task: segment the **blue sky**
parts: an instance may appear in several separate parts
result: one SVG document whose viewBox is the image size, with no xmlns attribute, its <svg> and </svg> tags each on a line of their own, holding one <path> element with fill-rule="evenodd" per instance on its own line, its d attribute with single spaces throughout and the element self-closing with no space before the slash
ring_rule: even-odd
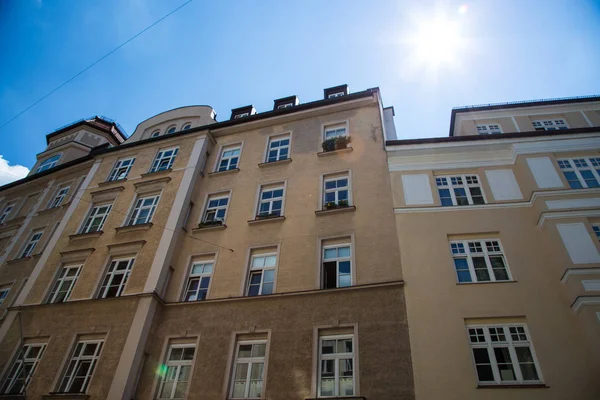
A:
<svg viewBox="0 0 600 400">
<path fill-rule="evenodd" d="M 24 169 L 10 169 L 18 165 L 32 167 L 36 153 L 44 151 L 46 134 L 79 118 L 100 114 L 117 120 L 130 135 L 140 121 L 163 111 L 183 105 L 208 104 L 216 109 L 219 120 L 227 119 L 231 108 L 253 103 L 259 112 L 271 109 L 274 98 L 297 94 L 303 102 L 321 98 L 323 88 L 347 82 L 354 91 L 380 86 L 385 105 L 394 105 L 399 138 L 447 136 L 452 106 L 600 93 L 600 0 L 400 1 L 209 1 L 195 0 L 9 124 L 0 129 L 0 184 L 17 178 L 7 174 L 23 175 Z M 0 0 L 0 125 L 121 43 L 186 1 L 98 0 Z M 436 60 L 434 55 L 421 55 L 409 39 L 441 15 L 460 31 L 459 40 L 450 47 L 452 60 Z"/>
</svg>

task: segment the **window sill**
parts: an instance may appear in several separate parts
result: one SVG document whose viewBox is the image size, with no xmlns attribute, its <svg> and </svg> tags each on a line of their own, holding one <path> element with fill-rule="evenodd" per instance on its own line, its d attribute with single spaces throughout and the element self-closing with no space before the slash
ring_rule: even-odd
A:
<svg viewBox="0 0 600 400">
<path fill-rule="evenodd" d="M 136 231 L 146 231 L 150 229 L 153 225 L 152 223 L 143 223 L 145 224 L 128 225 L 126 226 L 116 227 L 115 230 L 118 233 L 126 233 Z"/>
<path fill-rule="evenodd" d="M 353 212 L 356 210 L 356 206 L 352 205 L 353 206 L 342 207 L 323 210 L 319 210 L 315 211 L 316 216 L 322 215 L 338 213 L 347 212 Z"/>
<path fill-rule="evenodd" d="M 541 383 L 539 384 L 500 384 L 480 385 L 476 385 L 477 389 L 525 389 L 546 388 L 550 387 L 545 384 Z"/>
<path fill-rule="evenodd" d="M 215 230 L 224 229 L 228 226 L 224 224 L 219 224 L 221 225 L 215 225 L 199 226 L 193 229 L 192 230 L 193 233 L 201 231 L 210 230 Z"/>
<path fill-rule="evenodd" d="M 28 257 L 23 257 L 10 260 L 6 261 L 6 264 L 14 264 L 25 261 L 29 260 L 33 258 L 33 256 L 26 256 Z"/>
<path fill-rule="evenodd" d="M 367 398 L 363 396 L 338 396 L 336 397 L 330 397 L 310 398 L 305 398 L 305 400 L 318 400 L 327 399 L 346 400 L 367 400 Z"/>
<path fill-rule="evenodd" d="M 475 282 L 457 282 L 456 285 L 476 285 L 495 284 L 514 283 L 515 283 L 519 282 L 515 280 L 510 280 L 508 281 L 495 281 Z"/>
<path fill-rule="evenodd" d="M 260 163 L 258 165 L 259 168 L 263 168 L 266 167 L 279 165 L 283 164 L 287 164 L 291 162 L 292 160 L 291 158 L 287 158 L 287 159 L 276 161 Z"/>
<path fill-rule="evenodd" d="M 20 394 L 2 394 L 1 396 L 0 394 L 0 399 L 5 400 L 26 400 L 26 398 L 24 395 Z"/>
<path fill-rule="evenodd" d="M 219 175 L 225 175 L 227 174 L 239 172 L 241 170 L 238 168 L 234 168 L 236 169 L 231 169 L 223 171 L 219 171 L 211 172 L 208 174 L 208 177 L 211 177 Z"/>
<path fill-rule="evenodd" d="M 19 217 L 11 219 L 10 219 L 2 223 L 0 223 L 0 228 L 7 227 L 7 226 L 16 225 L 22 222 L 26 219 L 26 216 L 21 216 L 23 217 Z"/>
<path fill-rule="evenodd" d="M 258 218 L 251 220 L 247 220 L 248 224 L 254 224 L 266 222 L 272 222 L 281 221 L 285 220 L 285 216 L 278 216 L 274 217 L 266 217 Z"/>
<path fill-rule="evenodd" d="M 106 181 L 98 183 L 98 186 L 101 187 L 108 186 L 119 183 L 123 183 L 127 181 L 127 178 L 123 178 L 121 179 L 109 181 Z"/>
<path fill-rule="evenodd" d="M 102 229 L 98 231 L 75 234 L 69 235 L 70 243 L 82 240 L 90 239 L 94 239 L 100 237 L 103 233 Z"/>
<path fill-rule="evenodd" d="M 90 396 L 82 393 L 51 393 L 47 395 L 42 395 L 41 399 L 44 400 L 52 400 L 56 399 L 69 400 L 87 400 L 91 397 Z"/>
<path fill-rule="evenodd" d="M 346 147 L 346 148 L 328 151 L 320 152 L 317 153 L 317 156 L 321 157 L 339 154 L 340 153 L 350 152 L 354 150 L 353 149 L 352 147 Z"/>
<path fill-rule="evenodd" d="M 142 174 L 141 175 L 142 178 L 145 178 L 149 176 L 158 176 L 163 174 L 167 174 L 173 171 L 172 167 L 167 169 L 158 171 L 150 172 L 149 172 Z"/>
</svg>

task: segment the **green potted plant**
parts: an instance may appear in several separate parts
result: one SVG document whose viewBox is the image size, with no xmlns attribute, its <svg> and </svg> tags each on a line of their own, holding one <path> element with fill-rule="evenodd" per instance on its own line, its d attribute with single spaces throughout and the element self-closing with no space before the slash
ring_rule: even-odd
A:
<svg viewBox="0 0 600 400">
<path fill-rule="evenodd" d="M 347 148 L 348 144 L 350 141 L 350 137 L 346 136 L 340 136 L 336 138 L 335 139 L 335 149 L 338 150 Z"/>
<path fill-rule="evenodd" d="M 322 144 L 322 147 L 324 152 L 327 152 L 336 150 L 336 138 L 326 139 Z"/>
<path fill-rule="evenodd" d="M 221 220 L 207 220 L 202 222 L 197 226 L 200 228 L 212 226 L 216 226 L 223 225 L 223 221 Z"/>
</svg>

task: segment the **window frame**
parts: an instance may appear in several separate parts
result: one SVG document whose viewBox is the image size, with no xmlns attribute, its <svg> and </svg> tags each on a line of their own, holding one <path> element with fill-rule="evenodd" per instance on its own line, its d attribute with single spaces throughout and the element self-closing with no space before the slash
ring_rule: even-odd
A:
<svg viewBox="0 0 600 400">
<path fill-rule="evenodd" d="M 291 159 L 292 134 L 290 130 L 290 132 L 286 132 L 275 134 L 268 136 L 266 146 L 265 152 L 263 160 L 264 163 L 269 163 L 288 160 Z M 285 140 L 285 139 L 289 140 L 287 146 L 281 146 L 276 149 L 277 153 L 276 159 L 272 161 L 269 161 L 270 158 L 269 155 L 271 151 L 271 145 L 273 141 Z M 280 150 L 287 147 L 287 156 L 284 158 L 280 158 Z"/>
<path fill-rule="evenodd" d="M 199 255 L 195 257 L 202 258 L 206 257 L 206 259 L 201 259 L 193 260 L 194 257 L 190 260 L 188 269 L 186 274 L 186 278 L 183 283 L 183 287 L 181 299 L 182 302 L 193 302 L 205 300 L 209 298 L 215 268 L 218 254 L 212 253 L 211 254 Z M 188 300 L 187 298 L 190 291 L 190 284 L 193 279 L 198 279 L 198 286 L 196 292 L 196 299 L 192 300 Z M 193 271 L 195 265 L 207 265 L 212 264 L 211 270 L 209 273 L 203 272 L 199 274 L 194 274 Z M 201 282 L 203 278 L 208 278 L 209 282 L 206 291 L 205 297 L 199 300 L 197 296 L 201 289 Z"/>
<path fill-rule="evenodd" d="M 279 260 L 279 245 L 274 245 L 272 246 L 264 246 L 252 248 L 250 249 L 249 253 L 244 287 L 242 295 L 246 297 L 257 297 L 267 295 L 275 294 L 276 290 L 277 276 Z M 260 273 L 260 281 L 258 285 L 259 289 L 258 293 L 254 295 L 250 295 L 250 290 L 251 286 L 257 286 L 255 285 L 251 285 L 252 277 L 254 273 Z M 265 258 L 264 266 L 260 267 L 253 267 L 254 259 L 258 258 Z M 265 282 L 265 271 L 272 271 L 273 275 L 273 279 L 272 282 Z M 266 257 L 275 257 L 275 264 L 271 266 L 266 266 Z M 271 283 L 272 288 L 270 293 L 263 293 L 265 283 Z M 273 251 L 260 252 L 261 250 L 273 248 Z"/>
<path fill-rule="evenodd" d="M 255 207 L 255 219 L 263 219 L 281 217 L 285 216 L 285 205 L 286 193 L 287 181 L 276 181 L 278 182 L 267 183 L 259 185 L 258 190 Z M 263 201 L 262 196 L 264 192 L 275 191 L 278 190 L 282 190 L 282 195 L 279 197 L 272 197 Z M 271 216 L 273 208 L 273 203 L 276 201 L 281 201 L 281 207 L 279 215 Z M 260 210 L 263 203 L 269 203 L 269 213 L 266 215 L 260 215 Z"/>
<path fill-rule="evenodd" d="M 243 112 L 241 113 L 235 114 L 233 118 L 234 119 L 238 119 L 249 116 L 251 114 L 248 112 Z"/>
<path fill-rule="evenodd" d="M 170 125 L 165 131 L 165 135 L 173 134 L 177 132 L 177 125 Z"/>
<path fill-rule="evenodd" d="M 107 266 L 102 274 L 96 298 L 99 299 L 114 298 L 121 297 L 126 289 L 129 279 L 128 279 L 134 266 L 136 258 L 135 256 L 131 256 L 127 257 L 117 257 L 109 259 L 108 265 Z M 106 296 L 112 285 L 113 281 L 117 275 L 124 275 L 117 286 L 117 291 L 115 295 L 108 297 Z M 123 270 L 116 270 L 119 262 L 127 261 L 127 267 Z"/>
<path fill-rule="evenodd" d="M 48 170 L 55 167 L 62 157 L 62 153 L 58 153 L 47 158 L 40 162 L 35 171 L 35 174 Z"/>
<path fill-rule="evenodd" d="M 233 357 L 230 378 L 227 400 L 248 399 L 263 399 L 266 388 L 266 379 L 267 365 L 269 354 L 269 340 L 268 339 L 236 340 Z M 261 364 L 261 358 L 263 367 L 261 379 L 261 395 L 258 397 L 248 397 L 250 389 L 251 374 L 252 370 L 252 364 Z M 243 363 L 248 365 L 245 383 L 244 397 L 234 397 L 235 378 L 237 367 L 237 365 Z M 252 357 L 252 347 L 250 357 L 238 358 L 240 346 L 245 345 L 260 345 L 265 344 L 265 354 L 261 357 Z"/>
<path fill-rule="evenodd" d="M 17 203 L 16 201 L 10 201 L 12 202 L 7 202 L 4 206 L 1 213 L 0 214 L 0 224 L 4 223 L 9 220 L 10 220 L 9 217 L 14 210 Z"/>
<path fill-rule="evenodd" d="M 20 254 L 19 258 L 24 258 L 32 256 L 34 250 L 43 237 L 44 229 L 40 229 L 34 230 L 30 233 L 28 240 L 22 248 L 19 254 Z"/>
<path fill-rule="evenodd" d="M 353 245 L 353 238 L 348 236 L 348 241 L 343 241 L 345 237 L 343 236 L 339 238 L 343 242 L 326 245 L 322 243 L 330 239 L 336 240 L 337 238 L 322 239 L 320 245 L 321 249 L 320 256 L 320 289 L 324 290 L 337 289 L 355 286 L 355 267 Z M 325 270 L 325 262 L 336 262 L 336 287 L 326 287 Z M 342 274 L 350 276 L 350 284 L 345 286 L 340 286 L 340 262 L 350 261 L 350 274 Z M 338 257 L 338 251 L 336 251 L 336 257 L 326 260 L 325 255 L 326 250 L 338 249 L 343 247 L 349 247 L 350 253 L 347 257 Z"/>
<path fill-rule="evenodd" d="M 57 392 L 62 393 L 86 393 L 99 361 L 104 347 L 105 339 L 80 339 L 75 342 L 62 372 L 61 377 L 58 383 L 58 388 Z M 75 362 L 72 372 L 79 370 L 80 365 L 86 361 L 90 361 L 91 365 L 84 379 L 82 386 L 83 391 L 79 392 L 70 392 L 75 375 L 74 373 L 67 379 L 67 372 L 70 370 L 69 365 L 73 362 Z M 84 347 L 86 346 L 93 343 L 97 344 L 94 354 L 90 356 L 76 355 L 77 348 L 82 344 L 80 352 L 83 355 Z M 63 391 L 60 390 L 63 386 L 65 379 L 67 380 L 67 384 Z"/>
<path fill-rule="evenodd" d="M 600 187 L 600 156 L 586 156 L 582 157 L 558 158 L 556 160 L 557 165 L 570 189 L 592 189 Z M 581 173 L 581 169 L 585 171 L 589 170 L 599 186 L 590 187 L 588 183 Z M 575 187 L 571 186 L 571 182 L 565 172 L 573 172 L 577 178 L 578 182 L 581 187 Z M 574 161 L 579 161 L 584 160 L 588 167 L 578 167 Z M 562 168 L 565 162 L 569 164 L 569 168 Z M 595 163 L 599 165 L 594 165 Z"/>
<path fill-rule="evenodd" d="M 79 276 L 83 267 L 83 264 L 70 264 L 68 265 L 61 265 L 50 286 L 46 299 L 45 304 L 55 304 L 67 302 L 77 282 Z M 64 297 L 60 302 L 55 302 L 61 290 L 59 290 L 64 282 L 69 282 L 69 286 Z M 74 276 L 68 276 L 68 271 L 73 269 L 77 269 Z M 61 274 L 65 271 L 64 275 Z"/>
<path fill-rule="evenodd" d="M 207 194 L 206 197 L 202 213 L 200 216 L 199 224 L 209 223 L 217 220 L 214 218 L 210 221 L 206 220 L 206 216 L 209 210 L 217 210 L 215 213 L 215 218 L 219 210 L 224 209 L 224 215 L 221 221 L 221 225 L 225 225 L 225 223 L 229 209 L 229 205 L 231 204 L 232 190 L 227 190 L 229 191 L 211 193 Z M 218 206 L 210 208 L 210 202 L 216 200 L 221 200 L 227 198 L 227 204 L 224 206 L 216 205 Z"/>
<path fill-rule="evenodd" d="M 79 230 L 78 229 L 79 234 L 83 234 L 97 232 L 101 232 L 104 225 L 112 209 L 113 202 L 103 202 L 98 204 L 92 203 L 83 221 Z M 97 229 L 93 231 L 89 229 L 93 226 L 92 224 L 93 220 L 99 216 L 100 215 L 101 221 Z M 96 209 L 100 210 L 99 209 L 108 205 L 108 208 L 104 214 L 99 214 L 97 211 L 96 214 L 92 215 Z M 91 217 L 90 223 L 88 227 L 88 221 Z"/>
<path fill-rule="evenodd" d="M 59 187 L 55 193 L 54 197 L 52 198 L 48 204 L 47 209 L 57 208 L 57 207 L 61 206 L 64 200 L 67 196 L 70 190 L 71 186 L 70 184 L 66 185 L 67 184 L 59 186 Z M 64 191 L 63 195 L 61 193 Z"/>
<path fill-rule="evenodd" d="M 0 285 L 0 307 L 2 307 L 2 305 L 8 296 L 12 288 L 13 284 L 12 283 L 10 284 Z M 4 294 L 4 296 L 1 295 Z"/>
<path fill-rule="evenodd" d="M 191 122 L 187 122 L 182 125 L 182 129 L 180 130 L 184 131 L 190 129 L 191 129 Z"/>
<path fill-rule="evenodd" d="M 478 386 L 501 385 L 519 385 L 542 384 L 544 382 L 541 370 L 529 331 L 525 323 L 505 323 L 501 324 L 470 324 L 465 326 L 467 341 L 469 346 L 477 384 Z M 520 364 L 515 348 L 518 347 L 524 347 L 525 343 L 529 349 L 535 370 L 538 376 L 538 380 L 524 380 Z M 477 365 L 473 349 L 480 348 L 487 349 L 487 353 L 490 365 L 493 373 L 494 381 L 480 381 L 477 371 Z M 496 348 L 508 348 L 510 356 L 511 364 L 516 380 L 502 381 L 494 349 Z M 502 328 L 502 334 L 506 340 L 494 342 L 491 339 L 491 335 L 490 328 Z M 473 336 L 479 337 L 479 333 L 472 334 L 470 329 L 483 329 L 483 334 L 485 341 L 474 343 L 471 341 Z M 522 329 L 527 340 L 514 340 L 512 335 L 516 334 L 519 338 L 520 333 L 511 333 L 509 328 L 522 328 Z M 494 335 L 500 339 L 497 331 Z"/>
<path fill-rule="evenodd" d="M 470 239 L 450 240 L 449 243 L 450 254 L 452 259 L 453 268 L 456 276 L 457 284 L 486 283 L 492 283 L 513 282 L 514 280 L 509 267 L 503 246 L 499 238 L 486 238 L 482 239 Z M 498 280 L 495 275 L 493 266 L 490 257 L 498 257 L 501 256 L 508 279 L 504 280 Z M 476 272 L 473 257 L 482 257 L 486 264 L 486 269 L 490 280 L 479 280 Z M 460 281 L 456 264 L 454 260 L 465 258 L 467 262 L 468 269 L 471 281 Z M 483 251 L 480 253 L 472 253 L 469 244 L 477 242 Z M 462 244 L 465 253 L 454 253 L 452 249 L 452 244 Z M 500 251 L 490 251 L 486 242 L 496 242 Z"/>
<path fill-rule="evenodd" d="M 341 97 L 347 94 L 343 91 L 340 92 L 337 92 L 329 94 L 328 95 L 328 99 L 334 98 Z"/>
<path fill-rule="evenodd" d="M 243 142 L 238 142 L 236 143 L 232 143 L 224 145 L 219 148 L 219 155 L 213 169 L 213 172 L 223 172 L 235 170 L 240 168 L 241 157 L 243 148 Z M 231 168 L 231 164 L 230 160 L 235 156 L 228 157 L 228 168 L 221 170 L 220 167 L 223 157 L 224 153 L 228 151 L 237 150 L 235 149 L 239 150 L 239 154 L 237 156 L 238 159 L 234 168 Z"/>
<path fill-rule="evenodd" d="M 319 205 L 319 209 L 321 210 L 325 209 L 328 203 L 326 200 L 326 194 L 333 191 L 330 189 L 326 189 L 326 182 L 334 181 L 346 178 L 348 182 L 347 189 L 348 195 L 347 202 L 348 202 L 347 206 L 349 207 L 354 205 L 353 201 L 352 188 L 352 175 L 351 170 L 345 170 L 341 171 L 333 172 L 321 175 L 321 181 Z M 336 199 L 335 204 L 339 206 L 340 201 L 338 197 L 338 190 L 337 186 L 335 192 L 336 193 L 335 197 Z"/>
<path fill-rule="evenodd" d="M 349 120 L 343 120 L 339 121 L 333 121 L 326 123 L 322 124 L 321 133 L 322 140 L 323 142 L 327 140 L 340 137 L 344 137 L 348 138 L 350 137 L 349 124 Z M 328 138 L 326 134 L 328 130 L 336 131 L 344 127 L 344 135 L 336 135 L 332 137 Z M 336 129 L 330 129 L 334 127 Z"/>
<path fill-rule="evenodd" d="M 566 130 L 571 129 L 565 117 L 560 117 L 558 118 L 542 119 L 532 120 L 532 124 L 535 131 L 551 131 Z M 553 129 L 547 129 L 547 127 L 553 127 Z M 562 121 L 562 124 L 556 122 L 558 121 Z M 564 128 L 560 127 L 564 126 Z"/>
<path fill-rule="evenodd" d="M 153 160 L 150 168 L 148 173 L 153 173 L 160 172 L 168 170 L 172 168 L 178 154 L 179 147 L 176 146 L 172 147 L 159 149 L 156 154 Z M 166 168 L 158 169 L 164 160 L 169 160 Z M 169 156 L 165 158 L 165 153 L 170 151 L 173 153 Z"/>
<path fill-rule="evenodd" d="M 294 104 L 293 102 L 290 102 L 286 103 L 278 104 L 277 109 L 282 109 L 289 108 L 294 106 Z"/>
<path fill-rule="evenodd" d="M 182 367 L 189 366 L 190 369 L 185 391 L 183 398 L 187 398 L 187 394 L 189 390 L 189 385 L 192 379 L 194 366 L 198 350 L 197 342 L 190 342 L 188 343 L 176 343 L 168 344 L 166 350 L 163 360 L 164 362 L 160 365 L 165 367 L 165 376 L 163 377 L 159 376 L 156 393 L 153 398 L 157 400 L 162 400 L 179 399 L 179 397 L 175 397 L 178 380 L 180 373 Z M 169 397 L 160 397 L 163 388 L 165 384 L 169 366 L 176 368 L 175 378 L 174 383 Z M 194 347 L 194 354 L 192 360 L 169 360 L 173 349 L 182 349 L 191 348 Z"/>
<path fill-rule="evenodd" d="M 24 343 L 23 346 L 19 345 L 11 363 L 7 365 L 6 373 L 2 378 L 2 384 L 0 387 L 0 393 L 3 395 L 14 394 L 16 395 L 24 393 L 32 378 L 45 352 L 47 345 L 45 342 L 33 342 L 31 343 Z M 21 375 L 24 370 L 23 365 L 29 363 L 33 365 L 29 370 L 27 375 L 23 380 L 23 384 L 20 391 L 17 393 L 11 392 L 18 380 L 17 378 Z M 26 357 L 28 353 L 33 347 L 40 347 L 40 349 L 36 356 L 28 358 Z"/>
<path fill-rule="evenodd" d="M 128 157 L 122 158 L 117 160 L 113 166 L 105 182 L 111 182 L 126 179 L 129 174 L 131 169 L 135 162 L 136 158 L 135 156 L 130 156 L 132 157 Z M 131 161 L 130 164 L 125 167 L 121 164 L 127 161 Z M 123 169 L 124 167 L 124 172 L 118 173 L 119 170 Z M 124 173 L 124 176 L 121 178 L 118 177 Z"/>
<path fill-rule="evenodd" d="M 154 216 L 160 200 L 162 193 L 150 194 L 138 194 L 132 204 L 131 209 L 127 216 L 125 226 L 133 226 L 147 224 L 151 223 Z M 140 217 L 140 211 L 149 209 L 150 211 L 142 222 L 136 222 Z M 144 202 L 149 199 L 153 199 L 152 203 L 148 206 L 144 205 Z"/>
<path fill-rule="evenodd" d="M 500 134 L 504 133 L 503 131 L 500 123 L 488 123 L 486 124 L 476 124 L 476 127 L 478 135 L 487 135 Z"/>
<path fill-rule="evenodd" d="M 591 223 L 592 231 L 595 235 L 595 238 L 600 241 L 600 223 Z"/>
<path fill-rule="evenodd" d="M 353 332 L 349 334 L 326 335 L 319 335 L 317 342 L 318 346 L 317 352 L 318 356 L 317 363 L 317 397 L 322 398 L 334 398 L 347 396 L 344 394 L 339 394 L 339 363 L 340 359 L 346 359 L 351 356 L 353 368 L 353 394 L 349 396 L 357 396 L 357 388 L 358 364 L 356 360 L 357 350 L 357 343 L 356 336 Z M 322 395 L 322 360 L 334 360 L 334 392 L 332 396 L 326 396 Z M 325 340 L 335 340 L 337 346 L 337 340 L 346 340 L 351 338 L 352 342 L 352 353 L 342 353 L 322 354 L 322 342 Z"/>
<path fill-rule="evenodd" d="M 160 131 L 161 133 L 160 129 L 158 130 L 156 130 L 151 133 L 150 138 L 154 138 L 160 136 Z"/>
<path fill-rule="evenodd" d="M 475 174 L 464 174 L 442 175 L 434 175 L 434 178 L 439 201 L 442 207 L 453 207 L 476 206 L 484 205 L 488 204 L 487 198 L 483 189 L 483 183 L 478 174 L 474 173 Z M 458 204 L 455 189 L 464 189 L 468 204 Z M 482 204 L 474 203 L 470 188 L 479 188 L 483 202 Z M 446 189 L 450 192 L 451 205 L 444 205 L 440 191 L 440 189 Z M 462 184 L 452 184 L 452 178 L 461 178 Z M 467 178 L 475 177 L 477 180 L 477 184 L 468 183 Z M 446 185 L 440 185 L 438 179 L 445 179 Z"/>
</svg>

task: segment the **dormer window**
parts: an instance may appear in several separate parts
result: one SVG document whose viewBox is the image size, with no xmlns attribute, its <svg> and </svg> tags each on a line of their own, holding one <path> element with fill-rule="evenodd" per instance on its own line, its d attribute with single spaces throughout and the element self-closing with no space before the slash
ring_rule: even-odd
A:
<svg viewBox="0 0 600 400">
<path fill-rule="evenodd" d="M 246 113 L 242 113 L 234 115 L 234 119 L 237 119 L 249 116 L 249 113 L 245 112 Z"/>
<path fill-rule="evenodd" d="M 160 135 L 160 130 L 157 130 L 153 132 L 150 137 L 152 138 L 157 137 Z"/>
<path fill-rule="evenodd" d="M 277 109 L 282 109 L 291 107 L 295 104 L 291 103 L 285 103 L 287 104 L 282 104 L 278 106 L 277 105 Z"/>
<path fill-rule="evenodd" d="M 170 127 L 167 131 L 166 133 L 168 134 L 172 134 L 176 132 L 176 126 L 172 126 L 174 127 Z"/>
<path fill-rule="evenodd" d="M 191 125 L 192 124 L 188 123 L 184 125 L 182 129 L 183 130 L 187 130 L 191 128 Z"/>
<path fill-rule="evenodd" d="M 328 95 L 328 98 L 334 98 L 343 96 L 346 94 L 343 92 L 336 92 L 338 93 L 333 93 Z"/>
<path fill-rule="evenodd" d="M 57 163 L 61 157 L 61 155 L 55 155 L 45 160 L 40 164 L 36 170 L 36 173 L 38 173 L 49 169 L 54 167 Z"/>
<path fill-rule="evenodd" d="M 293 107 L 299 104 L 299 102 L 298 98 L 295 94 L 294 96 L 290 96 L 274 100 L 274 106 L 273 110 L 277 110 L 282 109 Z"/>
<path fill-rule="evenodd" d="M 347 95 L 348 95 L 348 85 L 344 84 L 345 85 L 341 85 L 325 89 L 324 90 L 324 99 L 330 99 L 340 97 Z"/>
<path fill-rule="evenodd" d="M 247 106 L 241 107 L 234 109 L 232 109 L 231 114 L 231 120 L 238 119 L 250 116 L 255 114 L 256 110 L 254 109 L 253 105 L 249 105 Z"/>
</svg>

